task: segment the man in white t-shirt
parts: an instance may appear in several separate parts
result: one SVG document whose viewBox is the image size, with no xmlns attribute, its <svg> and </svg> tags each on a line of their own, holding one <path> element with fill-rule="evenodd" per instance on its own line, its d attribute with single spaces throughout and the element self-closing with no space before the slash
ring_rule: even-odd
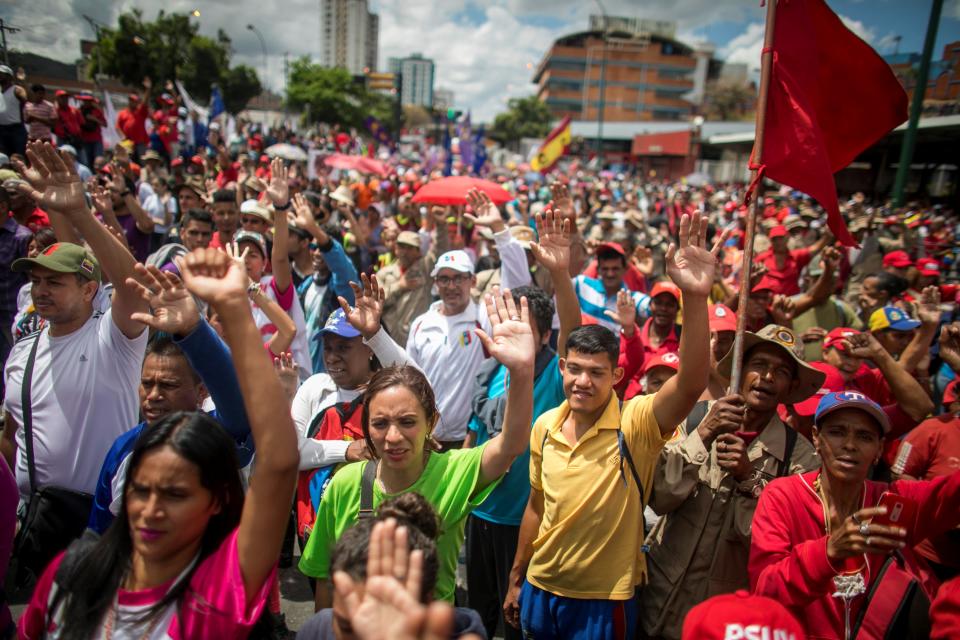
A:
<svg viewBox="0 0 960 640">
<path fill-rule="evenodd" d="M 485 308 L 472 301 L 470 292 L 476 281 L 473 262 L 463 250 L 446 252 L 438 258 L 431 275 L 440 295 L 440 300 L 432 304 L 428 310 L 412 322 L 407 344 L 407 352 L 427 376 L 435 392 L 440 418 L 433 432 L 433 436 L 444 450 L 461 447 L 465 438 L 471 411 L 469 388 L 486 356 L 481 343 L 474 332 L 477 327 L 489 332 L 490 327 Z"/>
<path fill-rule="evenodd" d="M 36 337 L 27 337 L 16 344 L 6 364 L 5 427 L 0 449 L 15 469 L 21 497 L 28 498 L 31 491 L 25 447 L 22 394 L 25 368 L 32 348 L 37 344 L 30 396 L 36 488 L 51 484 L 86 493 L 94 492 L 99 467 L 112 440 L 138 422 L 137 382 L 147 339 L 145 325 L 131 319 L 131 314 L 147 311 L 146 303 L 124 281 L 134 273 L 134 256 L 95 219 L 84 203 L 81 182 L 71 166 L 69 174 L 75 182 L 51 180 L 44 193 L 34 195 L 39 204 L 53 215 L 64 215 L 84 237 L 102 261 L 103 269 L 115 284 L 113 300 L 109 313 L 95 311 L 94 304 L 101 281 L 101 264 L 92 253 L 75 244 L 64 242 L 53 244 L 35 258 L 17 260 L 12 270 L 29 272 L 33 305 L 46 324 Z M 46 164 L 62 159 L 52 150 L 45 157 Z"/>
</svg>

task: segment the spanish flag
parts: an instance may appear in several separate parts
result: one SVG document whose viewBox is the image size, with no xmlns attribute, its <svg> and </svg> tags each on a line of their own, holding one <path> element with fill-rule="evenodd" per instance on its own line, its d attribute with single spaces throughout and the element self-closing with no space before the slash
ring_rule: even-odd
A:
<svg viewBox="0 0 960 640">
<path fill-rule="evenodd" d="M 565 153 L 571 141 L 571 119 L 568 115 L 555 127 L 545 140 L 530 163 L 531 169 L 544 173 L 550 170 Z"/>
</svg>

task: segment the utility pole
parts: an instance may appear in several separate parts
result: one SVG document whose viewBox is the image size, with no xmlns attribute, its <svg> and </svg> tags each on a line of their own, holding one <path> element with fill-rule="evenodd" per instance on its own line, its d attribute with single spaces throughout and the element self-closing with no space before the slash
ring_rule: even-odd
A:
<svg viewBox="0 0 960 640">
<path fill-rule="evenodd" d="M 893 203 L 896 208 L 904 205 L 904 191 L 912 160 L 915 145 L 918 122 L 922 111 L 925 94 L 928 82 L 930 63 L 935 42 L 942 8 L 943 0 L 933 0 L 925 38 L 924 46 L 911 104 L 908 127 L 904 135 L 898 166 L 893 189 Z"/>
<path fill-rule="evenodd" d="M 604 6 L 599 0 L 595 0 L 597 4 L 600 8 L 603 16 L 603 33 L 601 39 L 601 59 L 599 87 L 598 127 L 597 131 L 596 144 L 599 163 L 601 170 L 603 166 L 603 127 L 605 103 L 605 81 L 607 48 L 608 16 Z"/>
<path fill-rule="evenodd" d="M 288 96 L 289 88 L 288 90 L 289 74 L 289 52 L 284 52 L 284 94 L 285 98 L 283 102 L 284 106 L 284 120 L 286 125 L 288 113 Z"/>
<path fill-rule="evenodd" d="M 5 65 L 9 66 L 9 59 L 6 35 L 8 33 L 13 34 L 18 33 L 21 29 L 6 24 L 4 20 L 0 17 L 0 45 L 2 45 L 3 61 Z"/>
</svg>

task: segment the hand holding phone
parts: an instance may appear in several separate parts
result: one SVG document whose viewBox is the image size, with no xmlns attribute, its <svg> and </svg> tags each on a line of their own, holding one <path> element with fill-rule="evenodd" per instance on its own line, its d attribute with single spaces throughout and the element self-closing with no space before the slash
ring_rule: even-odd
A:
<svg viewBox="0 0 960 640">
<path fill-rule="evenodd" d="M 916 519 L 917 505 L 915 501 L 909 498 L 887 491 L 882 494 L 877 506 L 886 508 L 886 513 L 873 518 L 871 524 L 902 527 L 910 534 L 916 527 Z"/>
</svg>

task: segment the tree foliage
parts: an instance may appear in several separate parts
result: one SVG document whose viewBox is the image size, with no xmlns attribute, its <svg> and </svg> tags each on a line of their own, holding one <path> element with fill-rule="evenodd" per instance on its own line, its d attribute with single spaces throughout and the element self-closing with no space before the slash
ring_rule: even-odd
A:
<svg viewBox="0 0 960 640">
<path fill-rule="evenodd" d="M 757 95 L 755 87 L 736 83 L 716 83 L 708 86 L 706 92 L 704 100 L 704 108 L 706 116 L 712 120 L 730 121 L 753 119 L 756 107 Z"/>
<path fill-rule="evenodd" d="M 489 132 L 489 137 L 507 146 L 514 146 L 523 138 L 540 138 L 546 136 L 550 131 L 553 117 L 548 107 L 534 95 L 526 97 L 509 99 L 508 110 L 497 115 Z"/>
<path fill-rule="evenodd" d="M 293 108 L 303 110 L 308 124 L 320 122 L 348 127 L 363 128 L 366 117 L 373 116 L 389 129 L 393 129 L 394 117 L 394 102 L 393 97 L 367 89 L 364 82 L 357 80 L 344 69 L 326 67 L 310 62 L 309 58 L 304 57 L 292 62 L 288 79 L 287 102 Z"/>
<path fill-rule="evenodd" d="M 191 96 L 200 102 L 209 102 L 212 86 L 216 84 L 220 86 L 228 111 L 236 113 L 243 109 L 249 100 L 261 92 L 262 88 L 256 73 L 247 66 L 230 67 L 231 41 L 221 29 L 215 39 L 199 35 L 197 24 L 186 14 L 159 12 L 155 21 L 144 20 L 142 11 L 135 9 L 119 16 L 117 28 L 101 28 L 99 39 L 91 55 L 91 74 L 101 73 L 115 77 L 130 86 L 139 87 L 145 77 L 151 77 L 155 86 L 162 86 L 168 81 L 179 79 Z"/>
</svg>

